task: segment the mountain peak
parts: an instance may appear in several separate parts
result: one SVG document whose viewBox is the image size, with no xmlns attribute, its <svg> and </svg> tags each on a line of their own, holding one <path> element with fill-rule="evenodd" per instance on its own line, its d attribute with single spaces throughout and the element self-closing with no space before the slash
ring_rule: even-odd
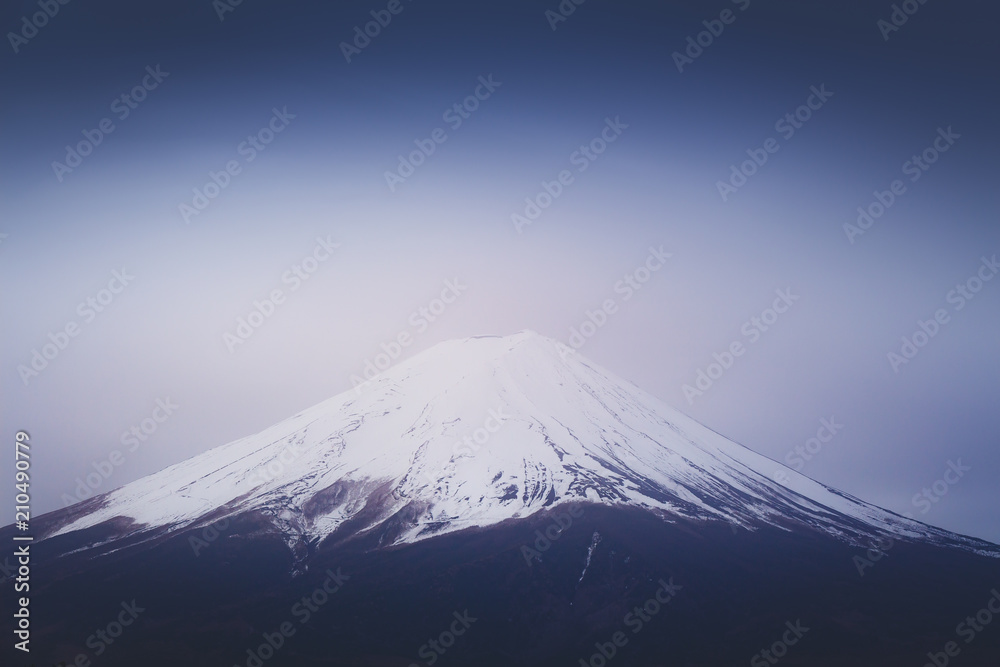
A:
<svg viewBox="0 0 1000 667">
<path fill-rule="evenodd" d="M 511 342 L 515 342 L 526 339 L 535 338 L 540 338 L 545 339 L 545 337 L 530 329 L 523 329 L 515 333 L 504 335 L 491 334 L 473 336 L 462 339 L 467 341 L 489 339 L 499 339 Z"/>
<path fill-rule="evenodd" d="M 525 329 L 515 333 L 504 335 L 481 335 L 443 341 L 414 356 L 454 353 L 456 348 L 466 348 L 465 354 L 474 355 L 482 355 L 486 357 L 502 356 L 526 345 L 533 346 L 551 351 L 557 351 L 563 346 L 560 342 L 542 335 L 530 329 Z"/>
</svg>

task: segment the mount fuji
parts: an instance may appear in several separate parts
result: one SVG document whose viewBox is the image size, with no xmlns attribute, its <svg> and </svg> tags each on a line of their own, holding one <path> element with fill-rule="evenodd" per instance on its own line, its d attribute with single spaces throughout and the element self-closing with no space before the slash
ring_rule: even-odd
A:
<svg viewBox="0 0 1000 667">
<path fill-rule="evenodd" d="M 102 664 L 339 665 L 532 664 L 715 665 L 739 663 L 805 665 L 921 664 L 955 638 L 955 623 L 978 610 L 1000 581 L 1000 547 L 907 519 L 809 479 L 718 434 L 557 342 L 528 331 L 508 336 L 484 336 L 440 343 L 360 385 L 264 430 L 33 522 L 38 583 L 33 583 L 39 651 L 46 659 L 74 664 L 82 654 Z M 150 609 L 117 642 L 90 641 L 120 600 Z M 963 648 L 962 665 L 997 665 L 999 628 Z M 322 606 L 314 596 L 332 577 L 339 582 L 335 593 L 326 585 Z M 317 607 L 302 618 L 295 610 L 308 599 Z"/>
</svg>

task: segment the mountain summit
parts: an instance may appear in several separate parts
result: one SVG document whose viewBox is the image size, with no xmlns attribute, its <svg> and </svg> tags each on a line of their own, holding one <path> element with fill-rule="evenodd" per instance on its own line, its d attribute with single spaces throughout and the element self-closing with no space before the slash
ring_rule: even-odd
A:
<svg viewBox="0 0 1000 667">
<path fill-rule="evenodd" d="M 376 535 L 379 546 L 407 543 L 469 527 L 486 527 L 571 501 L 642 508 L 669 522 L 681 519 L 728 523 L 753 530 L 763 525 L 820 531 L 857 545 L 879 534 L 952 543 L 975 549 L 979 543 L 906 519 L 824 486 L 723 437 L 555 341 L 526 330 L 510 336 L 485 336 L 443 342 L 385 371 L 354 391 L 347 391 L 252 436 L 222 446 L 75 507 L 46 537 L 70 533 L 113 521 L 118 528 L 104 539 L 152 537 L 252 512 L 297 551 L 322 541 L 349 539 L 358 534 Z M 776 470 L 784 470 L 783 484 L 772 480 Z"/>
</svg>

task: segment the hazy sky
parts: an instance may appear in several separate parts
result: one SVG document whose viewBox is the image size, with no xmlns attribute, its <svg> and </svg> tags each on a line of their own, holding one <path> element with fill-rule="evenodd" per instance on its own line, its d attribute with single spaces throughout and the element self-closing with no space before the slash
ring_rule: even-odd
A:
<svg viewBox="0 0 1000 667">
<path fill-rule="evenodd" d="M 173 0 L 144 2 L 69 2 L 48 18 L 34 1 L 5 3 L 0 18 L 7 40 L 0 70 L 0 269 L 4 283 L 0 420 L 9 443 L 19 428 L 32 435 L 34 511 L 56 510 L 91 473 L 100 493 L 262 428 L 341 391 L 400 333 L 412 336 L 401 358 L 449 338 L 532 329 L 571 345 L 589 313 L 604 325 L 587 329 L 581 353 L 726 435 L 779 461 L 796 461 L 805 475 L 935 525 L 1000 542 L 1000 409 L 1000 280 L 992 280 L 1000 250 L 997 104 L 1000 100 L 996 3 L 972 0 L 926 3 L 894 25 L 892 2 L 809 3 L 768 0 L 697 2 L 309 2 Z M 263 321 L 244 341 L 238 318 Z M 453 302 L 425 315 L 444 291 Z M 0 472 L 8 480 L 14 469 L 5 455 Z M 593 315 L 611 298 L 613 314 Z"/>
</svg>

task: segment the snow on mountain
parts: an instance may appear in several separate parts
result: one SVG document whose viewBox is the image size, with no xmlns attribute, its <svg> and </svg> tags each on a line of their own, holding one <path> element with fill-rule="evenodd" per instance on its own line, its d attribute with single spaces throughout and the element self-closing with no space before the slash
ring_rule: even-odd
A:
<svg viewBox="0 0 1000 667">
<path fill-rule="evenodd" d="M 472 526 L 483 527 L 532 514 L 552 505 L 573 500 L 643 507 L 669 521 L 681 517 L 710 521 L 725 521 L 751 529 L 765 523 L 788 529 L 809 526 L 853 543 L 881 533 L 960 544 L 962 538 L 891 513 L 820 484 L 723 437 L 554 341 L 528 331 L 505 337 L 478 337 L 441 343 L 384 372 L 357 391 L 349 390 L 258 433 L 216 448 L 106 494 L 96 509 L 65 524 L 46 537 L 77 531 L 120 516 L 134 520 L 127 534 L 172 531 L 207 523 L 207 519 L 253 512 L 266 516 L 292 546 L 324 538 L 351 519 L 351 531 L 378 531 L 386 544 L 409 542 Z M 788 479 L 780 484 L 770 478 L 776 470 L 784 470 Z"/>
</svg>

